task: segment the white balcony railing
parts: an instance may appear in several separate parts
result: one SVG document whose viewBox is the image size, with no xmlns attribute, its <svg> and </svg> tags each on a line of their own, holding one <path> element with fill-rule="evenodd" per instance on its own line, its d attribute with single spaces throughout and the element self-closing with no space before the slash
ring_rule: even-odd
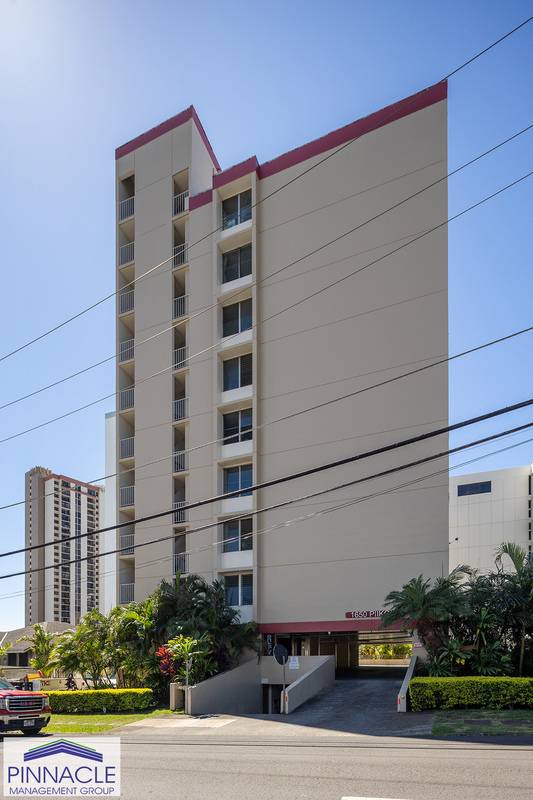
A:
<svg viewBox="0 0 533 800">
<path fill-rule="evenodd" d="M 178 267 L 188 262 L 188 243 L 184 243 L 179 245 L 178 245 L 173 248 L 173 267 Z"/>
<path fill-rule="evenodd" d="M 175 319 L 179 318 L 188 314 L 189 306 L 189 295 L 183 295 L 173 299 L 173 318 Z"/>
<path fill-rule="evenodd" d="M 189 206 L 188 200 L 189 196 L 189 192 L 185 191 L 173 197 L 173 217 L 183 213 L 188 210 Z"/>
<path fill-rule="evenodd" d="M 189 397 L 184 397 L 173 401 L 173 421 L 179 421 L 188 418 L 189 414 Z"/>
<path fill-rule="evenodd" d="M 128 437 L 120 440 L 119 445 L 119 455 L 120 459 L 132 458 L 135 454 L 135 437 Z"/>
<path fill-rule="evenodd" d="M 173 515 L 173 524 L 178 524 L 187 521 L 188 517 L 188 511 L 183 507 L 188 504 L 184 501 L 178 501 L 173 503 L 173 509 L 175 509 Z"/>
<path fill-rule="evenodd" d="M 119 221 L 122 221 L 134 215 L 134 197 L 131 197 L 124 200 L 119 203 Z"/>
<path fill-rule="evenodd" d="M 131 290 L 120 294 L 119 299 L 119 313 L 122 314 L 134 310 L 134 303 L 135 291 Z"/>
<path fill-rule="evenodd" d="M 186 470 L 187 466 L 187 455 L 186 451 L 176 451 L 173 455 L 173 472 L 180 472 Z"/>
<path fill-rule="evenodd" d="M 134 534 L 125 534 L 120 536 L 120 554 L 121 556 L 133 554 L 134 552 Z"/>
<path fill-rule="evenodd" d="M 119 361 L 122 362 L 133 359 L 134 355 L 134 339 L 131 339 L 120 343 L 119 356 Z"/>
<path fill-rule="evenodd" d="M 119 248 L 119 266 L 122 266 L 133 261 L 134 261 L 134 251 L 135 243 L 131 242 L 124 245 Z"/>
<path fill-rule="evenodd" d="M 120 487 L 119 502 L 120 507 L 126 507 L 134 505 L 135 495 L 135 486 L 128 486 L 124 487 Z"/>
<path fill-rule="evenodd" d="M 188 345 L 174 350 L 173 355 L 173 369 L 176 370 L 181 369 L 189 365 L 189 346 Z"/>
<path fill-rule="evenodd" d="M 175 553 L 173 557 L 174 563 L 174 574 L 181 573 L 188 573 L 189 571 L 188 565 L 189 561 L 189 553 Z"/>
<path fill-rule="evenodd" d="M 128 388 L 120 391 L 119 396 L 119 410 L 123 411 L 129 409 L 134 408 L 134 388 Z"/>
<path fill-rule="evenodd" d="M 119 599 L 120 604 L 126 604 L 134 601 L 135 587 L 135 583 L 130 583 L 126 584 L 120 584 Z"/>
</svg>

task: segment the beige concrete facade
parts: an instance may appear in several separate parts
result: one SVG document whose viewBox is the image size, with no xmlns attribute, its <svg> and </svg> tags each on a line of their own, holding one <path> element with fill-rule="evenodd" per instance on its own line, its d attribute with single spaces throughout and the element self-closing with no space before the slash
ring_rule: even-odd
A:
<svg viewBox="0 0 533 800">
<path fill-rule="evenodd" d="M 83 483 L 41 467 L 35 467 L 26 474 L 26 513 L 25 544 L 27 548 L 45 544 L 54 545 L 26 551 L 25 559 L 25 626 L 46 622 L 76 624 L 81 616 L 99 605 L 99 565 L 97 556 L 99 551 L 99 534 L 83 536 L 86 532 L 95 531 L 100 527 L 99 508 L 103 487 Z M 69 541 L 70 537 L 82 537 Z"/>
<path fill-rule="evenodd" d="M 192 108 L 117 150 L 117 457 L 119 465 L 118 521 L 125 522 L 176 507 L 174 515 L 125 527 L 116 536 L 134 535 L 136 550 L 118 558 L 117 585 L 119 601 L 141 600 L 178 570 L 227 580 L 229 599 L 239 607 L 243 621 L 256 619 L 266 635 L 299 637 L 293 652 L 313 656 L 310 634 L 336 634 L 348 654 L 357 631 L 376 629 L 384 596 L 417 574 L 435 578 L 448 570 L 448 478 L 444 459 L 258 514 L 258 510 L 373 475 L 448 449 L 445 436 L 238 497 L 183 511 L 180 504 L 188 503 L 362 453 L 447 425 L 447 370 L 445 364 L 377 388 L 364 390 L 447 356 L 447 208 L 446 85 L 439 85 L 260 166 L 255 157 L 222 172 Z M 250 514 L 236 534 L 228 520 Z M 137 549 L 138 545 L 161 537 L 164 541 Z M 441 181 L 413 199 L 405 200 L 436 181 Z"/>
</svg>

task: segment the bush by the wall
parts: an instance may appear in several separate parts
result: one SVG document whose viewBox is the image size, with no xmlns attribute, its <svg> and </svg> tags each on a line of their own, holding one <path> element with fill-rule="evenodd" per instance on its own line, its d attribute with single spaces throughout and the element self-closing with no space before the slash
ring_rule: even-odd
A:
<svg viewBox="0 0 533 800">
<path fill-rule="evenodd" d="M 108 713 L 116 712 L 146 710 L 155 704 L 153 693 L 151 689 L 106 689 L 104 690 L 67 691 L 54 691 L 48 692 L 52 713 L 101 713 L 104 707 Z"/>
<path fill-rule="evenodd" d="M 493 677 L 475 677 L 455 677 L 437 678 L 427 677 L 415 678 L 410 682 L 409 690 L 412 711 L 460 708 L 508 708 L 512 707 L 533 708 L 533 678 Z"/>
</svg>

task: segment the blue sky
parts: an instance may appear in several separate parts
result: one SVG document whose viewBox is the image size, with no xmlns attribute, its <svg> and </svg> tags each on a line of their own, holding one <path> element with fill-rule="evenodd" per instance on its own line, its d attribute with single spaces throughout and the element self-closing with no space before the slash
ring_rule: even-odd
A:
<svg viewBox="0 0 533 800">
<path fill-rule="evenodd" d="M 343 0 L 321 3 L 314 0 L 269 3 L 160 0 L 0 0 L 0 197 L 2 284 L 0 299 L 0 358 L 114 291 L 114 149 L 193 103 L 223 169 L 254 154 L 263 162 L 435 83 L 533 14 L 532 2 L 452 1 L 445 3 Z M 449 225 L 450 283 L 450 351 L 451 355 L 531 325 L 530 284 L 531 177 Z M 449 167 L 451 171 L 532 123 L 533 21 L 449 79 Z M 24 473 L 37 464 L 88 482 L 104 475 L 104 414 L 113 408 L 112 398 L 62 420 L 0 443 L 0 507 L 24 499 Z M 0 363 L 0 406 L 114 354 L 114 302 L 109 300 L 67 326 Z M 450 420 L 454 422 L 529 398 L 532 334 L 525 335 L 453 363 L 450 369 Z M 76 379 L 0 410 L 0 441 L 113 393 L 114 368 L 112 360 Z M 450 217 L 533 170 L 531 131 L 449 180 Z M 23 579 L 0 581 L 0 630 L 23 624 Z M 23 545 L 24 511 L 20 505 L 0 511 L 0 551 Z M 472 472 L 531 462 L 533 442 L 462 468 Z M 533 419 L 529 410 L 463 432 L 452 441 L 459 443 Z M 20 557 L 0 562 L 0 575 L 23 567 Z M 508 441 L 523 443 L 532 433 Z"/>
</svg>

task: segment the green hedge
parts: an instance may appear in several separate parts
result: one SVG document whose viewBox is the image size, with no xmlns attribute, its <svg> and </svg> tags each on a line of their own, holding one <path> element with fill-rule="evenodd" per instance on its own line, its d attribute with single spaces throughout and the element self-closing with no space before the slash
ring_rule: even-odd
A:
<svg viewBox="0 0 533 800">
<path fill-rule="evenodd" d="M 419 711 L 431 709 L 472 708 L 508 708 L 512 707 L 533 708 L 533 678 L 489 677 L 481 677 L 414 678 L 410 683 L 409 690 L 412 711 Z"/>
<path fill-rule="evenodd" d="M 101 713 L 104 707 L 107 713 L 148 709 L 156 703 L 151 689 L 106 689 L 104 690 L 67 691 L 54 691 L 48 692 L 52 713 Z"/>
</svg>

